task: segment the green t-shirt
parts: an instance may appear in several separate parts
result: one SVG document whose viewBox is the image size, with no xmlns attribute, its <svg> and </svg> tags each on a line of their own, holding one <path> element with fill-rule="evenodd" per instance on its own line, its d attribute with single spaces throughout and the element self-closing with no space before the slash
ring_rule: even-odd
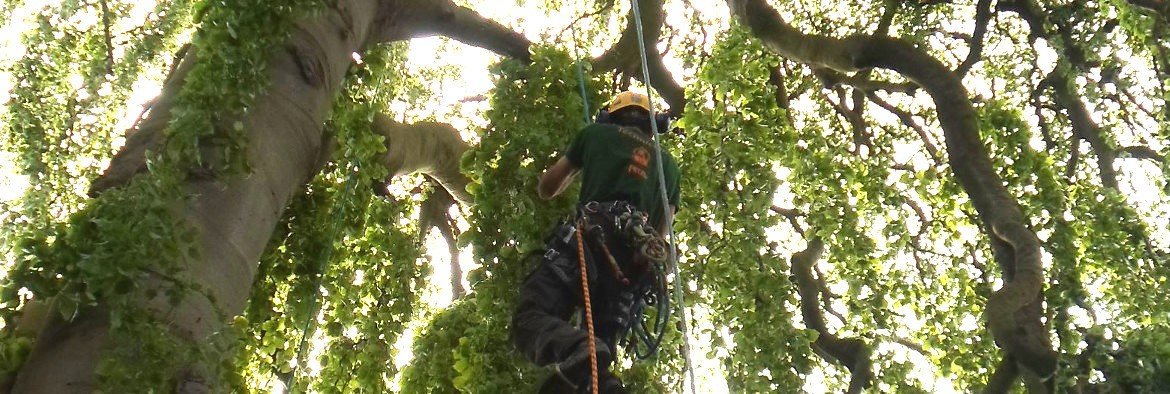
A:
<svg viewBox="0 0 1170 394">
<path fill-rule="evenodd" d="M 570 164 L 584 172 L 579 197 L 579 204 L 591 201 L 606 201 L 625 200 L 649 214 L 652 225 L 659 226 L 664 215 L 653 141 L 638 129 L 630 127 L 620 127 L 616 125 L 595 123 L 586 127 L 579 132 L 570 146 L 567 155 Z M 668 200 L 673 206 L 678 207 L 680 174 L 676 160 L 664 149 L 662 153 Z"/>
</svg>

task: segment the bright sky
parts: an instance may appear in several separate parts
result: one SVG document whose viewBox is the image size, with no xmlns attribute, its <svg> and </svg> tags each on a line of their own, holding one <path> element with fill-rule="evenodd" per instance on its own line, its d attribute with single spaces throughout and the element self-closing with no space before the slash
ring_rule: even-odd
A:
<svg viewBox="0 0 1170 394">
<path fill-rule="evenodd" d="M 498 58 L 488 51 L 437 38 L 412 40 L 409 55 L 412 75 L 422 70 L 448 67 L 457 71 L 452 79 L 431 82 L 436 95 L 428 108 L 409 110 L 403 106 L 389 109 L 391 113 L 413 119 L 434 117 L 451 123 L 463 131 L 466 139 L 473 140 L 473 128 L 484 123 L 482 112 L 486 109 L 487 101 L 464 102 L 467 98 L 485 94 L 492 88 L 492 82 L 486 68 Z M 537 41 L 560 32 L 572 17 L 585 10 L 567 9 L 551 16 L 531 2 L 508 1 L 490 7 L 472 6 L 487 17 L 503 22 L 523 33 L 531 40 Z M 1170 218 L 1170 208 L 1164 204 L 1157 209 L 1158 197 L 1152 181 L 1162 176 L 1157 167 L 1144 161 L 1118 160 L 1122 187 L 1132 203 L 1157 218 Z M 709 311 L 695 307 L 693 318 L 701 323 L 692 329 L 693 358 L 696 362 L 701 392 L 719 393 L 728 391 L 718 361 L 708 357 L 712 340 L 706 332 L 711 331 Z M 442 309 L 450 303 L 448 282 L 450 257 L 446 246 L 436 233 L 427 235 L 426 247 L 433 269 L 426 301 L 433 310 Z M 0 202 L 12 201 L 24 192 L 28 182 L 14 169 L 14 154 L 0 151 Z M 6 65 L 23 55 L 18 34 L 31 26 L 26 19 L 16 18 L 13 23 L 0 29 L 0 65 Z M 158 94 L 157 74 L 136 83 L 119 129 L 128 127 L 144 103 Z M 901 346 L 884 344 L 880 351 L 889 350 L 894 357 L 912 362 L 926 376 L 934 375 L 933 367 L 924 357 Z M 714 31 L 726 25 L 727 11 L 721 2 L 694 2 Z M 412 332 L 408 332 L 399 339 L 397 363 L 401 366 L 409 362 Z M 0 102 L 6 102 L 14 82 L 8 72 L 0 72 Z M 804 390 L 811 392 L 824 392 L 822 371 L 818 370 L 808 380 Z M 1040 41 L 1041 68 L 1051 69 L 1056 55 Z M 1170 242 L 1170 233 L 1165 226 L 1154 226 L 1155 240 L 1165 246 Z M 678 78 L 688 78 L 678 58 L 668 57 L 666 62 Z M 926 382 L 932 392 L 956 392 L 948 381 Z M 26 15 L 50 0 L 27 1 L 14 15 Z M 777 195 L 777 203 L 791 206 L 791 191 L 783 187 Z M 462 250 L 461 257 L 464 272 L 472 271 L 470 250 Z M 667 24 L 685 25 L 685 14 L 671 12 Z M 153 2 L 145 1 L 138 4 L 135 12 L 143 15 L 153 7 Z M 982 93 L 988 85 L 977 83 L 968 83 L 974 93 Z M 591 46 L 590 56 L 598 55 L 609 43 Z M 921 154 L 920 150 L 900 147 L 901 154 L 910 155 Z M 787 242 L 786 247 L 794 251 L 804 246 L 786 240 L 774 239 Z M 962 323 L 974 330 L 979 328 L 979 323 L 973 316 L 971 321 Z M 709 335 L 723 335 L 730 343 L 730 333 L 716 332 Z M 969 31 L 969 26 L 959 26 L 950 30 Z M 615 22 L 609 28 L 616 32 L 622 24 Z M 616 41 L 616 34 L 609 34 L 605 40 Z M 840 327 L 841 323 L 830 319 L 830 326 Z M 319 353 L 322 349 L 319 342 L 314 351 Z M 872 111 L 877 116 L 886 116 L 880 111 Z M 769 237 L 781 237 L 776 230 Z M 569 130 L 552 132 L 566 133 L 566 141 Z M 83 18 L 95 19 L 93 14 Z"/>
</svg>

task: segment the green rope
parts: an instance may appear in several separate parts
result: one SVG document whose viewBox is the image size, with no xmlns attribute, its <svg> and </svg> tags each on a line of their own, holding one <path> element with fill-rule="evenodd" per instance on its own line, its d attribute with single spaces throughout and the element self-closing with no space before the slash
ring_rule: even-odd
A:
<svg viewBox="0 0 1170 394">
<path fill-rule="evenodd" d="M 583 71 L 582 60 L 576 61 L 577 74 L 578 72 L 580 93 L 582 97 L 583 111 L 583 119 L 585 123 L 590 123 L 590 112 Z"/>
<path fill-rule="evenodd" d="M 313 283 L 315 290 L 310 299 L 309 313 L 302 327 L 296 358 L 296 362 L 291 369 L 286 389 L 289 394 L 293 392 L 297 375 L 297 371 L 304 362 L 308 339 L 315 330 L 316 316 L 319 311 L 319 301 L 322 284 L 322 279 L 326 273 L 334 251 L 334 242 L 329 242 L 318 265 L 319 269 Z M 347 204 L 340 200 L 340 205 L 335 212 L 334 219 L 327 234 L 333 235 L 341 232 L 342 222 L 346 216 Z M 354 169 L 348 176 L 340 196 L 335 196 L 335 200 L 346 195 L 352 190 L 357 178 L 355 174 L 360 165 L 359 161 L 354 160 Z"/>
<path fill-rule="evenodd" d="M 669 234 L 669 253 L 668 258 L 675 281 L 674 291 L 677 305 L 679 309 L 682 328 L 685 366 L 688 374 L 690 393 L 697 393 L 694 370 L 690 354 L 691 350 L 689 342 L 689 328 L 687 310 L 683 298 L 682 288 L 683 284 L 678 267 L 675 235 L 673 227 L 673 213 L 669 208 L 669 201 L 666 188 L 662 156 L 654 105 L 645 46 L 641 16 L 637 0 L 631 0 L 633 17 L 635 21 L 640 53 L 643 78 L 646 88 L 648 100 L 648 107 L 655 151 L 662 205 Z"/>
<path fill-rule="evenodd" d="M 571 27 L 573 32 L 574 44 L 574 56 L 578 59 L 576 62 L 576 69 L 578 76 L 580 94 L 582 98 L 583 110 L 583 121 L 587 124 L 591 122 L 589 103 L 586 88 L 585 78 L 582 64 L 583 62 L 579 54 L 579 44 L 577 41 L 577 31 L 574 23 Z"/>
</svg>

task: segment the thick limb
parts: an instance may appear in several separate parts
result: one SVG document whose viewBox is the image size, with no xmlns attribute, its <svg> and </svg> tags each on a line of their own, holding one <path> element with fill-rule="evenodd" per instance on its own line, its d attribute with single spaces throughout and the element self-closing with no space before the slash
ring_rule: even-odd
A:
<svg viewBox="0 0 1170 394">
<path fill-rule="evenodd" d="M 1022 366 L 1041 378 L 1052 376 L 1056 367 L 1056 353 L 1052 349 L 1047 332 L 1036 328 L 1042 327 L 1041 316 L 1032 307 L 1044 285 L 1039 239 L 1027 226 L 1027 221 L 1015 199 L 1009 193 L 992 165 L 986 146 L 980 141 L 977 114 L 959 77 L 939 61 L 909 42 L 893 38 L 861 35 L 838 38 L 804 34 L 786 23 L 765 0 L 727 0 L 731 12 L 771 49 L 782 56 L 811 65 L 830 68 L 844 73 L 878 67 L 895 71 L 919 85 L 933 98 L 944 133 L 949 162 L 956 178 L 971 199 L 992 242 L 994 255 L 1003 272 L 1006 284 L 989 299 L 986 315 L 989 327 L 997 343 Z"/>
</svg>

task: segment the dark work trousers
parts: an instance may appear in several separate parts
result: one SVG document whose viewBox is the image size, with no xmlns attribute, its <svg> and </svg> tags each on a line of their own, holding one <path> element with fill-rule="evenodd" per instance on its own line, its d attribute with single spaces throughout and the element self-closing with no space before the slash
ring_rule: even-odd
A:
<svg viewBox="0 0 1170 394">
<path fill-rule="evenodd" d="M 549 251 L 521 287 L 517 310 L 513 317 L 511 332 L 512 340 L 524 356 L 538 365 L 545 366 L 563 361 L 579 346 L 588 346 L 587 335 L 584 324 L 577 328 L 568 322 L 572 314 L 583 307 L 576 237 L 572 236 L 567 242 L 562 238 L 549 241 Z M 635 286 L 644 275 L 631 275 L 629 285 L 622 285 L 616 278 L 613 270 L 599 248 L 589 242 L 590 237 L 586 235 L 586 257 L 595 334 L 615 354 L 618 341 L 628 327 Z M 623 271 L 630 271 L 626 263 L 632 255 L 628 246 L 610 239 L 607 243 L 613 256 L 623 267 Z M 598 365 L 599 371 L 606 371 L 610 365 Z M 555 233 L 564 234 L 563 227 Z"/>
</svg>

